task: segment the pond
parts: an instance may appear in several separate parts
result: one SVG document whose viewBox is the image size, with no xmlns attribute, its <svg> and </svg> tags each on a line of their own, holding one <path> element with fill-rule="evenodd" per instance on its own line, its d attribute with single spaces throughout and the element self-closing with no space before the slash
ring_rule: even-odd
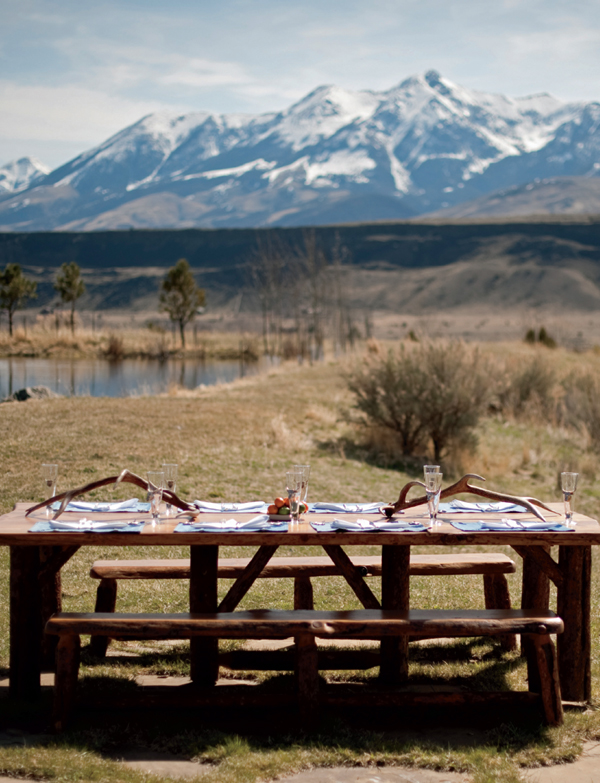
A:
<svg viewBox="0 0 600 783">
<path fill-rule="evenodd" d="M 201 386 L 233 381 L 241 377 L 258 374 L 268 368 L 267 359 L 249 363 L 236 360 L 229 361 L 186 359 L 155 360 L 133 359 L 111 362 L 99 359 L 63 359 L 7 358 L 0 360 L 0 399 L 28 386 L 46 386 L 53 391 L 66 396 L 83 395 L 117 397 L 163 393 L 176 385 L 190 390 Z"/>
</svg>

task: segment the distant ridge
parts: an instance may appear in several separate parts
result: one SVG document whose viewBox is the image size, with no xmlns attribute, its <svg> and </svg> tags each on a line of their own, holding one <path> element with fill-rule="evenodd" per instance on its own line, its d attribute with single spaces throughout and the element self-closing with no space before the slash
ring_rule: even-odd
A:
<svg viewBox="0 0 600 783">
<path fill-rule="evenodd" d="M 562 216 L 600 215 L 600 178 L 582 177 L 563 177 L 559 178 L 539 180 L 533 182 L 504 189 L 465 203 L 429 214 L 425 217 L 448 219 L 478 217 L 484 218 L 495 217 L 505 218 L 509 217 Z"/>
<path fill-rule="evenodd" d="M 386 91 L 352 91 L 333 86 L 320 86 L 283 112 L 256 115 L 222 115 L 199 112 L 182 115 L 163 113 L 149 115 L 84 154 L 0 200 L 0 231 L 88 231 L 139 228 L 199 228 L 320 225 L 377 220 L 401 220 L 454 208 L 489 195 L 541 181 L 581 177 L 591 181 L 600 176 L 600 103 L 563 103 L 546 93 L 517 99 L 463 88 L 432 70 L 422 75 L 412 76 Z M 496 195 L 486 208 L 500 210 L 502 198 Z M 550 203 L 538 198 L 534 209 L 545 211 Z M 561 198 L 555 198 L 552 208 L 561 211 Z M 518 209 L 530 209 L 522 198 Z"/>
</svg>

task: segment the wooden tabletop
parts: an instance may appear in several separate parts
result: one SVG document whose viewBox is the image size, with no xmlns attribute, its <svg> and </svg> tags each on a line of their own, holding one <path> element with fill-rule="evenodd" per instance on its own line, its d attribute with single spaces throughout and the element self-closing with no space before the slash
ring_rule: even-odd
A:
<svg viewBox="0 0 600 783">
<path fill-rule="evenodd" d="M 312 545 L 333 544 L 356 545 L 390 544 L 421 545 L 483 545 L 542 544 L 576 546 L 600 544 L 600 526 L 596 520 L 576 512 L 574 518 L 577 524 L 574 530 L 566 532 L 539 531 L 463 532 L 450 525 L 450 520 L 467 522 L 490 519 L 499 520 L 499 513 L 441 513 L 439 517 L 443 524 L 424 532 L 387 532 L 373 531 L 357 532 L 339 531 L 326 533 L 312 529 L 310 522 L 330 522 L 337 517 L 352 520 L 360 518 L 382 519 L 376 515 L 343 513 L 329 514 L 310 513 L 305 515 L 297 529 L 277 533 L 268 531 L 206 532 L 192 531 L 175 534 L 174 529 L 180 520 L 163 519 L 159 525 L 153 526 L 147 513 L 125 513 L 69 512 L 61 514 L 60 521 L 77 521 L 84 516 L 95 520 L 112 521 L 126 519 L 148 521 L 140 533 L 99 533 L 60 531 L 41 533 L 28 532 L 35 522 L 48 519 L 43 508 L 26 518 L 25 511 L 30 507 L 30 503 L 17 503 L 12 511 L 0 517 L 0 545 L 18 546 L 67 545 L 98 546 L 203 545 L 256 546 L 266 543 L 281 545 Z M 223 514 L 207 513 L 201 515 L 203 521 L 217 521 L 224 518 L 228 519 L 249 520 L 257 514 L 225 512 Z M 427 523 L 425 510 L 417 507 L 395 517 L 399 521 L 413 521 Z M 556 517 L 546 513 L 548 521 L 564 521 L 562 503 L 549 504 L 556 512 Z M 528 512 L 507 515 L 525 521 L 540 521 Z"/>
</svg>

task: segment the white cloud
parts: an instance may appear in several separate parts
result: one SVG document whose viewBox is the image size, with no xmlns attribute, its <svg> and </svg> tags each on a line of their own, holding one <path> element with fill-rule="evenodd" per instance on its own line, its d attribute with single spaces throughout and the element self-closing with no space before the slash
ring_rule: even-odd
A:
<svg viewBox="0 0 600 783">
<path fill-rule="evenodd" d="M 0 80 L 0 104 L 2 108 L 2 121 L 0 125 L 0 139 L 41 139 L 79 142 L 92 145 L 100 142 L 124 127 L 138 120 L 146 114 L 163 109 L 179 109 L 184 107 L 169 106 L 157 101 L 129 100 L 93 89 L 75 86 L 45 87 L 16 85 L 6 80 Z"/>
<path fill-rule="evenodd" d="M 198 58 L 185 59 L 178 57 L 180 61 L 175 69 L 158 79 L 163 84 L 175 84 L 201 88 L 226 85 L 237 85 L 248 84 L 254 81 L 242 66 L 234 62 L 217 62 L 210 60 Z"/>
</svg>

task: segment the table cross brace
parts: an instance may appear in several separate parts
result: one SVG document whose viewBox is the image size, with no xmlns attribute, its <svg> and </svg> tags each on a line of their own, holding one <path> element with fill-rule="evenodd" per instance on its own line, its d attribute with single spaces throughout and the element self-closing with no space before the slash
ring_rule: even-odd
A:
<svg viewBox="0 0 600 783">
<path fill-rule="evenodd" d="M 524 546 L 512 545 L 513 550 L 521 557 L 529 556 L 552 581 L 558 587 L 562 586 L 564 582 L 564 575 L 561 567 L 542 546 Z"/>
</svg>

